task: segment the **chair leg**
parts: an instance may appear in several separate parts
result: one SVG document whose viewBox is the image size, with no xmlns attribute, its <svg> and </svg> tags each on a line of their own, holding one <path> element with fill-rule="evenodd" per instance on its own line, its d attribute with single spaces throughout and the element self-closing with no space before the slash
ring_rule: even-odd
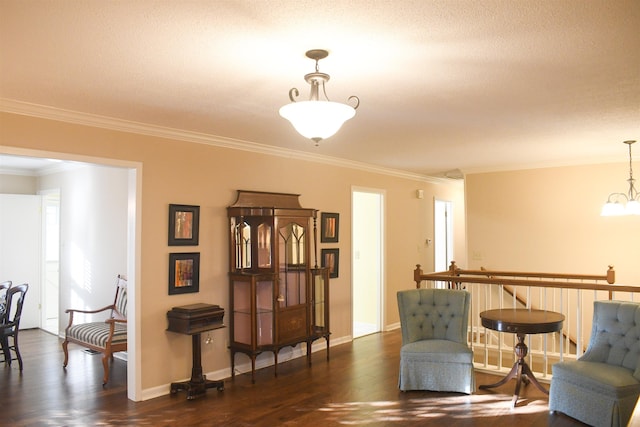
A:
<svg viewBox="0 0 640 427">
<path fill-rule="evenodd" d="M 7 336 L 4 336 L 0 337 L 0 343 L 1 345 L 4 358 L 4 362 L 8 365 L 12 364 L 11 363 L 11 358 L 9 345 Z"/>
<path fill-rule="evenodd" d="M 19 370 L 22 371 L 23 369 L 23 363 L 19 349 L 18 342 L 18 332 L 17 330 L 14 336 L 13 335 L 14 350 L 16 354 L 19 365 Z"/>
<path fill-rule="evenodd" d="M 67 339 L 65 339 L 62 344 L 64 355 L 63 367 L 65 367 L 66 369 L 68 362 L 68 343 Z"/>
<path fill-rule="evenodd" d="M 104 353 L 102 358 L 103 368 L 104 369 L 103 386 L 107 384 L 109 376 L 109 359 L 112 355 L 105 353 Z"/>
</svg>

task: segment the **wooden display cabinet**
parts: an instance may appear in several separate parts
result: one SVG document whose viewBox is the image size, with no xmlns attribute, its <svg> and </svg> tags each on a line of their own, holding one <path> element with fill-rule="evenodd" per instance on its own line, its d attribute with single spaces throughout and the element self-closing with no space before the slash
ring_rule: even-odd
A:
<svg viewBox="0 0 640 427">
<path fill-rule="evenodd" d="M 232 378 L 235 374 L 235 355 L 239 352 L 250 356 L 252 368 L 252 381 L 255 382 L 255 364 L 257 355 L 264 352 L 273 352 L 275 361 L 275 373 L 277 376 L 278 353 L 281 348 L 306 343 L 306 358 L 311 365 L 311 348 L 313 341 L 325 337 L 329 359 L 329 272 L 327 268 L 318 268 L 316 249 L 317 236 L 316 224 L 317 210 L 300 207 L 297 194 L 270 193 L 238 190 L 236 203 L 228 207 L 230 246 L 230 305 L 231 313 L 229 317 Z"/>
</svg>

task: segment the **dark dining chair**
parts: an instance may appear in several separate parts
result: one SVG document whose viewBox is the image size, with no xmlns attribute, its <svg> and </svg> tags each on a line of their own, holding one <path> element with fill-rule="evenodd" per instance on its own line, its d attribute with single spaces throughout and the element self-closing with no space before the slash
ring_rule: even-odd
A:
<svg viewBox="0 0 640 427">
<path fill-rule="evenodd" d="M 8 290 L 11 286 L 12 285 L 12 281 L 2 281 L 4 282 L 0 282 L 0 324 L 5 322 L 6 295 L 6 294 Z"/>
<path fill-rule="evenodd" d="M 18 345 L 18 335 L 21 316 L 25 295 L 29 286 L 28 284 L 20 284 L 22 285 L 13 286 L 8 289 L 6 301 L 5 321 L 0 326 L 0 341 L 4 356 L 4 362 L 11 366 L 12 360 L 18 360 L 20 372 L 23 370 L 23 364 Z M 11 351 L 15 351 L 16 357 L 12 359 Z M 12 338 L 12 345 L 9 344 L 9 338 Z"/>
</svg>

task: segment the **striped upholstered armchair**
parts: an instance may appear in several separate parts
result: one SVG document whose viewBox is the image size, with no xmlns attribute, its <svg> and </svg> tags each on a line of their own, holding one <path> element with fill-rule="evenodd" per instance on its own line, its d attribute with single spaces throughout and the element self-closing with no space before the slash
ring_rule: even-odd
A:
<svg viewBox="0 0 640 427">
<path fill-rule="evenodd" d="M 97 310 L 90 310 L 68 309 L 64 312 L 69 313 L 69 322 L 65 332 L 65 339 L 61 345 L 65 355 L 63 365 L 66 369 L 68 362 L 68 344 L 71 342 L 103 354 L 102 361 L 104 370 L 103 385 L 107 384 L 109 377 L 109 361 L 113 359 L 113 353 L 127 350 L 127 279 L 120 274 L 117 279 L 116 292 L 113 304 L 107 306 Z M 95 314 L 107 312 L 108 316 L 107 320 L 74 324 L 74 313 Z"/>
<path fill-rule="evenodd" d="M 468 345 L 467 331 L 470 306 L 470 295 L 467 291 L 447 289 L 414 289 L 398 292 L 397 295 L 402 335 L 402 345 L 400 355 L 399 389 L 403 391 L 416 390 L 445 391 L 472 394 L 475 390 L 473 354 Z"/>
</svg>

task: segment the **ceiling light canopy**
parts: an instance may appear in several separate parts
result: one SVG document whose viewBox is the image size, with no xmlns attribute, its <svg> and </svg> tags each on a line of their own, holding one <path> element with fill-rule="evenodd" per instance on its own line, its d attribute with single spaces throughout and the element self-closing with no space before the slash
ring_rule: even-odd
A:
<svg viewBox="0 0 640 427">
<path fill-rule="evenodd" d="M 327 57 L 329 53 L 325 50 L 316 49 L 305 52 L 307 57 L 316 61 L 315 72 L 304 75 L 305 81 L 311 85 L 309 101 L 296 102 L 295 98 L 299 96 L 298 88 L 292 88 L 289 92 L 290 103 L 280 108 L 279 112 L 282 117 L 289 120 L 298 133 L 316 142 L 316 147 L 321 140 L 331 137 L 338 131 L 345 122 L 355 116 L 355 111 L 359 105 L 359 97 L 351 96 L 347 100 L 355 100 L 355 106 L 330 101 L 326 93 L 325 84 L 331 77 L 327 74 L 319 72 L 319 60 Z M 325 100 L 320 100 L 320 88 Z"/>
<path fill-rule="evenodd" d="M 627 193 L 611 193 L 602 209 L 601 214 L 603 216 L 630 215 L 640 215 L 640 194 L 634 185 L 635 181 L 633 177 L 632 164 L 632 144 L 636 142 L 635 140 L 629 140 L 623 142 L 628 145 L 629 155 L 629 179 L 627 180 L 629 187 Z"/>
</svg>

